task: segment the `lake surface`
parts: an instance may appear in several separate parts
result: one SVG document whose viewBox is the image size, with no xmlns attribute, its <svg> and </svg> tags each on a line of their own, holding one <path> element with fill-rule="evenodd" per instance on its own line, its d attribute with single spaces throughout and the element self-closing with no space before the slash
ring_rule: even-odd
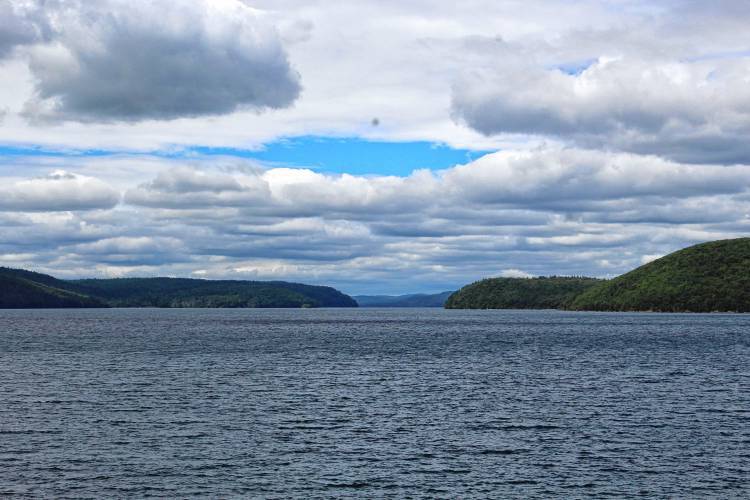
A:
<svg viewBox="0 0 750 500">
<path fill-rule="evenodd" d="M 750 488 L 750 315 L 607 314 L 542 311 L 451 311 L 431 309 L 265 310 L 128 310 L 0 311 L 0 496 L 105 497 L 431 497 L 454 498 L 493 497 L 747 497 Z"/>
</svg>

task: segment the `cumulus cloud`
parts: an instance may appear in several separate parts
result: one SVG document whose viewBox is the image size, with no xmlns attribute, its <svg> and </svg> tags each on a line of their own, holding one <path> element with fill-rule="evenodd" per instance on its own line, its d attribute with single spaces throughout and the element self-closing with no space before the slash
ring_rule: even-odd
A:
<svg viewBox="0 0 750 500">
<path fill-rule="evenodd" d="M 173 2 L 161 2 L 110 0 L 93 2 L 73 0 L 44 3 L 44 11 L 49 28 L 48 42 L 30 49 L 30 66 L 35 82 L 35 95 L 26 105 L 26 114 L 35 118 L 86 121 L 118 121 L 163 120 L 230 113 L 238 109 L 284 108 L 292 104 L 300 92 L 299 76 L 291 67 L 277 31 L 259 13 L 236 0 L 180 0 Z"/>
<path fill-rule="evenodd" d="M 667 198 L 680 198 L 712 193 L 737 193 L 745 190 L 750 182 L 750 166 L 721 167 L 710 165 L 683 165 L 655 157 L 622 153 L 616 154 L 595 150 L 545 148 L 530 151 L 500 152 L 487 155 L 472 163 L 449 170 L 444 173 L 444 179 L 450 189 L 458 190 L 464 197 L 488 203 L 519 204 L 540 208 L 551 207 L 575 209 L 589 201 L 611 201 L 628 198 L 656 196 L 663 200 Z"/>
<path fill-rule="evenodd" d="M 650 197 L 658 197 L 660 201 L 718 194 L 736 194 L 744 192 L 750 184 L 750 166 L 685 165 L 650 156 L 576 149 L 551 147 L 527 151 L 505 151 L 489 154 L 475 161 L 438 172 L 419 170 L 406 177 L 323 174 L 304 169 L 276 168 L 252 174 L 205 174 L 183 166 L 157 175 L 155 180 L 126 192 L 125 199 L 129 204 L 163 208 L 229 207 L 250 208 L 257 214 L 285 216 L 316 216 L 323 214 L 383 222 L 383 216 L 400 223 L 399 216 L 432 209 L 437 216 L 444 206 L 453 214 L 474 206 L 498 205 L 507 209 L 556 210 L 562 212 L 622 210 L 634 207 L 623 201 L 635 199 L 641 204 Z M 413 227 L 417 222 L 407 215 L 409 221 L 402 228 Z M 513 217 L 529 217 L 516 211 Z M 429 227 L 421 223 L 422 231 Z"/>
<path fill-rule="evenodd" d="M 711 163 L 750 162 L 750 149 L 745 138 L 750 130 L 750 70 L 744 59 L 681 61 L 626 58 L 600 58 L 579 73 L 570 73 L 560 69 L 510 64 L 473 73 L 464 77 L 453 88 L 453 111 L 455 116 L 484 134 L 525 134 L 556 137 L 589 147 L 612 148 L 641 153 L 659 154 L 682 162 Z"/>
<path fill-rule="evenodd" d="M 102 209 L 108 209 L 113 207 L 119 202 L 120 193 L 106 183 L 98 179 L 62 171 L 56 171 L 46 176 L 33 179 L 18 181 L 8 186 L 0 187 L 0 211 L 68 211 Z"/>
<path fill-rule="evenodd" d="M 241 179 L 228 174 L 216 173 L 209 175 L 184 166 L 170 169 L 161 173 L 153 180 L 127 192 L 125 198 L 126 202 L 136 205 L 165 208 L 211 207 L 224 206 L 245 206 L 258 205 L 269 198 L 268 186 L 256 175 L 244 175 Z"/>
<path fill-rule="evenodd" d="M 190 208 L 232 206 L 241 208 L 256 207 L 258 213 L 282 215 L 315 216 L 323 211 L 349 213 L 356 212 L 363 213 L 397 212 L 409 207 L 415 208 L 422 205 L 427 197 L 433 194 L 433 187 L 438 180 L 429 171 L 418 171 L 408 177 L 382 176 L 365 177 L 346 174 L 338 175 L 321 174 L 307 169 L 275 168 L 260 172 L 232 176 L 228 174 L 203 174 L 184 167 L 170 170 L 160 175 L 153 181 L 127 191 L 124 198 L 129 204 L 165 208 Z"/>
</svg>

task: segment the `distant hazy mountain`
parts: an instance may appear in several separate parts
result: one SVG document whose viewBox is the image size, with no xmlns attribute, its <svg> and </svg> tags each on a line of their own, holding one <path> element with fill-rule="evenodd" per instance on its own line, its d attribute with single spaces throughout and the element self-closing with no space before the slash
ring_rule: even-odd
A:
<svg viewBox="0 0 750 500">
<path fill-rule="evenodd" d="M 447 298 L 453 293 L 452 290 L 435 294 L 413 294 L 393 296 L 389 295 L 361 295 L 353 297 L 361 307 L 443 307 Z"/>
<path fill-rule="evenodd" d="M 316 307 L 357 307 L 357 303 L 350 297 L 331 287 L 282 282 L 184 279 L 178 278 L 132 278 L 110 279 L 60 280 L 51 276 L 18 269 L 0 268 L 0 308 L 114 307 L 200 307 L 265 308 L 276 307 L 293 308 Z"/>
</svg>

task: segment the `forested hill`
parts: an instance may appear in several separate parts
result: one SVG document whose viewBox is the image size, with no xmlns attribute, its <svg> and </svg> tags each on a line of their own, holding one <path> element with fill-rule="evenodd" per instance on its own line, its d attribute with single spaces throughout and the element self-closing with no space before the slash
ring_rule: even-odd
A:
<svg viewBox="0 0 750 500">
<path fill-rule="evenodd" d="M 277 307 L 293 308 L 306 307 L 357 307 L 357 303 L 350 297 L 331 287 L 308 285 L 276 281 L 276 282 L 186 279 L 182 278 L 120 278 L 118 279 L 90 279 L 70 281 L 83 292 L 101 298 L 111 305 L 118 307 L 245 307 L 254 308 Z"/>
<path fill-rule="evenodd" d="M 638 268 L 628 273 L 593 287 L 582 294 L 571 303 L 570 308 L 577 310 L 622 311 L 703 312 L 750 312 L 750 237 L 700 244 L 675 252 Z"/>
<path fill-rule="evenodd" d="M 536 278 L 488 278 L 463 287 L 449 297 L 445 304 L 447 309 L 555 309 L 564 308 L 572 302 L 575 297 L 591 287 L 602 281 L 597 279 L 581 277 L 540 277 Z"/>
<path fill-rule="evenodd" d="M 598 280 L 590 278 L 562 278 L 558 277 L 525 279 L 503 278 L 486 279 L 464 287 L 449 297 L 445 307 L 464 309 L 547 308 L 595 311 L 717 312 L 750 312 L 750 237 L 698 244 L 675 252 L 611 280 Z"/>
<path fill-rule="evenodd" d="M 175 278 L 140 278 L 60 280 L 48 275 L 17 269 L 0 268 L 0 308 L 122 307 L 218 307 L 251 308 L 281 307 L 289 308 L 324 307 L 357 307 L 357 303 L 350 297 L 331 287 L 306 285 L 297 283 L 223 280 L 219 281 Z"/>
<path fill-rule="evenodd" d="M 21 270 L 5 268 L 0 268 L 0 308 L 71 308 L 106 307 L 105 303 L 97 299 L 75 291 L 67 282 L 59 280 L 47 275 Z"/>
</svg>

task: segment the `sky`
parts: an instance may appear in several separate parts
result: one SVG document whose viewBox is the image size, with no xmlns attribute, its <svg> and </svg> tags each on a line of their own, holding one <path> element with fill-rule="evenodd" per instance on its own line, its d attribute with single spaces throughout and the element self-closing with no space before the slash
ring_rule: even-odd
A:
<svg viewBox="0 0 750 500">
<path fill-rule="evenodd" d="M 246 0 L 0 0 L 0 265 L 30 269 L 63 277 L 173 276 L 218 279 L 286 280 L 334 286 L 349 294 L 394 294 L 451 290 L 484 277 L 559 275 L 615 276 L 685 246 L 711 240 L 748 236 L 750 221 L 750 4 L 736 1 L 641 0 L 468 0 L 460 3 L 419 0 L 354 0 L 348 1 Z"/>
</svg>

